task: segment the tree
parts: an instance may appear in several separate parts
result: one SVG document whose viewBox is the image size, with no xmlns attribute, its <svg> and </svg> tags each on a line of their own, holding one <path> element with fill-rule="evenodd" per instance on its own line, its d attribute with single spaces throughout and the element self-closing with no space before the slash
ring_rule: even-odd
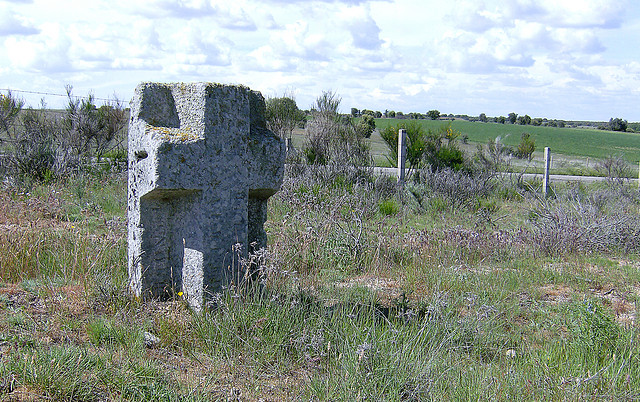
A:
<svg viewBox="0 0 640 402">
<path fill-rule="evenodd" d="M 374 117 L 368 114 L 363 114 L 358 122 L 355 127 L 357 133 L 362 137 L 366 138 L 370 138 L 371 134 L 372 134 L 376 127 L 375 121 Z"/>
<path fill-rule="evenodd" d="M 531 161 L 536 147 L 535 144 L 535 140 L 532 139 L 529 133 L 522 133 L 521 137 L 521 141 L 517 147 L 515 154 L 516 157 L 522 159 L 527 159 Z"/>
<path fill-rule="evenodd" d="M 505 116 L 500 116 L 496 119 L 496 123 L 497 122 L 501 124 L 505 124 L 506 120 L 507 120 Z"/>
<path fill-rule="evenodd" d="M 508 114 L 508 119 L 511 124 L 515 124 L 517 120 L 518 114 L 517 114 L 513 112 Z"/>
<path fill-rule="evenodd" d="M 270 98 L 266 100 L 266 109 L 265 113 L 268 128 L 282 138 L 291 138 L 293 130 L 303 122 L 305 118 L 305 114 L 298 107 L 292 96 L 285 96 L 277 98 Z"/>
<path fill-rule="evenodd" d="M 352 107 L 351 110 L 351 116 L 354 117 L 354 118 L 359 116 L 360 114 L 360 113 L 359 109 L 355 108 Z"/>
<path fill-rule="evenodd" d="M 388 112 L 387 115 L 390 118 L 395 118 L 396 116 L 396 112 L 392 110 Z"/>
<path fill-rule="evenodd" d="M 427 112 L 427 115 L 431 120 L 435 120 L 439 118 L 440 116 L 440 112 L 437 110 L 431 110 Z"/>
<path fill-rule="evenodd" d="M 525 116 L 521 116 L 517 117 L 517 123 L 521 125 L 529 125 L 531 122 L 531 117 L 527 115 L 523 115 Z"/>
<path fill-rule="evenodd" d="M 485 113 L 481 113 L 479 116 L 479 121 L 484 122 L 482 123 L 486 123 L 488 121 L 487 117 Z"/>
<path fill-rule="evenodd" d="M 611 118 L 608 124 L 608 128 L 612 131 L 616 131 L 625 132 L 627 129 L 628 122 L 619 118 Z"/>
</svg>

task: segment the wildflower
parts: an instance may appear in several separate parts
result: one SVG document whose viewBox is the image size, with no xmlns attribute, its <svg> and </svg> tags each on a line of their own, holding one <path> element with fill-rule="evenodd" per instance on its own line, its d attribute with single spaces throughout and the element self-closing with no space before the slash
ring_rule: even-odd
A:
<svg viewBox="0 0 640 402">
<path fill-rule="evenodd" d="M 176 294 L 180 297 L 182 297 L 184 293 L 181 291 Z"/>
</svg>

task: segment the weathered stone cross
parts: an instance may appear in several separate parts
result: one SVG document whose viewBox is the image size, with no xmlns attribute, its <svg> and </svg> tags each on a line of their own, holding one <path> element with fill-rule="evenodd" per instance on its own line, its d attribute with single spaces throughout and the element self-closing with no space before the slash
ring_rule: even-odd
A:
<svg viewBox="0 0 640 402">
<path fill-rule="evenodd" d="M 128 257 L 130 285 L 135 295 L 142 297 L 168 298 L 180 292 L 196 310 L 200 310 L 207 296 L 219 291 L 239 274 L 232 265 L 233 246 L 240 242 L 246 251 L 254 241 L 256 248 L 266 246 L 265 220 L 267 199 L 279 189 L 283 178 L 285 150 L 283 141 L 267 129 L 264 115 L 265 103 L 261 94 L 241 86 L 228 86 L 210 83 L 174 84 L 142 83 L 136 89 L 131 105 L 131 119 L 129 124 Z"/>
</svg>

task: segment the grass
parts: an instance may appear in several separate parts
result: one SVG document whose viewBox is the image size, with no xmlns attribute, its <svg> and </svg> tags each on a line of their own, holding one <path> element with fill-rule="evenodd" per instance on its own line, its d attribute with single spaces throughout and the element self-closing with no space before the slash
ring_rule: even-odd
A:
<svg viewBox="0 0 640 402">
<path fill-rule="evenodd" d="M 261 261 L 263 286 L 231 289 L 219 295 L 214 309 L 195 315 L 181 299 L 163 303 L 132 298 L 127 290 L 125 213 L 126 181 L 123 176 L 80 176 L 61 183 L 3 188 L 0 197 L 0 248 L 0 400 L 451 400 L 632 399 L 640 397 L 640 355 L 636 304 L 640 299 L 638 192 L 606 183 L 554 185 L 556 199 L 544 200 L 526 187 L 507 187 L 509 182 L 471 188 L 454 177 L 428 185 L 409 182 L 402 191 L 384 177 L 350 184 L 338 176 L 318 180 L 311 170 L 288 176 L 281 191 L 269 201 L 269 250 Z M 158 339 L 149 344 L 149 333 Z"/>
<path fill-rule="evenodd" d="M 452 127 L 468 137 L 468 142 L 484 144 L 500 136 L 502 142 L 507 145 L 515 146 L 520 142 L 522 133 L 527 131 L 535 141 L 538 153 L 543 152 L 544 147 L 550 147 L 553 153 L 565 155 L 602 159 L 612 155 L 619 154 L 629 161 L 636 163 L 640 160 L 640 133 L 634 133 L 607 131 L 592 129 L 546 127 L 538 126 L 526 126 L 506 124 L 473 122 L 462 120 L 456 120 L 451 122 Z M 446 122 L 427 120 L 414 120 L 427 129 L 436 129 Z M 394 124 L 399 120 L 393 119 L 376 119 L 376 125 L 379 130 Z"/>
<path fill-rule="evenodd" d="M 499 137 L 504 144 L 514 147 L 519 143 L 523 132 L 529 133 L 536 144 L 533 163 L 529 164 L 528 172 L 543 172 L 544 147 L 550 147 L 553 155 L 552 174 L 587 175 L 602 175 L 594 169 L 598 161 L 613 155 L 620 155 L 630 164 L 633 171 L 637 172 L 637 164 L 640 159 L 640 133 L 625 133 L 592 129 L 564 128 L 473 122 L 462 120 L 450 121 L 452 127 L 468 138 L 468 144 L 462 144 L 468 155 L 474 152 L 477 145 L 483 145 Z M 369 142 L 374 160 L 376 166 L 390 166 L 386 156 L 390 152 L 377 131 L 406 120 L 388 119 L 376 119 L 377 130 L 373 133 Z M 436 121 L 426 120 L 412 120 L 427 129 L 435 130 L 448 122 Z M 294 146 L 298 149 L 303 149 L 306 139 L 303 130 L 296 130 L 293 135 Z"/>
</svg>

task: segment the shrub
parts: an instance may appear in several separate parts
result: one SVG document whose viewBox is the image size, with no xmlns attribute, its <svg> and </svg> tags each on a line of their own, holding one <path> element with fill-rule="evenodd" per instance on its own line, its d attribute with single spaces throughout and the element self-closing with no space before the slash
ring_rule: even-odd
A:
<svg viewBox="0 0 640 402">
<path fill-rule="evenodd" d="M 0 130 L 7 134 L 8 150 L 8 168 L 10 173 L 22 177 L 26 177 L 40 181 L 46 181 L 56 177 L 66 176 L 77 171 L 83 162 L 91 162 L 91 157 L 95 155 L 99 161 L 106 152 L 119 148 L 126 137 L 119 135 L 126 125 L 126 112 L 119 101 L 108 102 L 99 107 L 95 105 L 93 94 L 81 99 L 72 97 L 72 88 L 67 86 L 68 105 L 64 112 L 60 113 L 45 110 L 46 106 L 43 102 L 39 109 L 31 109 L 22 111 L 23 101 L 13 97 L 10 92 L 0 98 Z"/>
<path fill-rule="evenodd" d="M 364 114 L 357 123 L 355 127 L 356 132 L 361 136 L 365 138 L 370 138 L 371 134 L 372 134 L 376 127 L 375 121 L 374 117 L 369 114 Z"/>
<path fill-rule="evenodd" d="M 386 216 L 395 215 L 399 212 L 399 208 L 398 205 L 395 200 L 391 199 L 383 199 L 379 204 L 379 211 L 381 214 Z"/>
<path fill-rule="evenodd" d="M 526 159 L 530 161 L 532 160 L 534 151 L 536 150 L 535 140 L 532 139 L 529 133 L 522 133 L 521 137 L 521 141 L 517 147 L 514 153 L 515 156 L 520 159 Z"/>
<path fill-rule="evenodd" d="M 54 176 L 54 167 L 56 160 L 55 140 L 59 133 L 59 126 L 54 118 L 47 117 L 43 111 L 31 109 L 24 111 L 21 119 L 22 125 L 22 130 L 16 133 L 13 140 L 13 145 L 11 153 L 11 158 L 12 170 L 20 176 L 25 176 L 40 181 L 50 181 Z"/>
<path fill-rule="evenodd" d="M 597 163 L 595 168 L 599 173 L 604 175 L 608 180 L 610 182 L 618 183 L 618 184 L 627 179 L 632 175 L 630 167 L 624 159 L 619 155 L 611 155 Z"/>
<path fill-rule="evenodd" d="M 311 111 L 311 117 L 305 128 L 308 141 L 308 145 L 303 151 L 307 163 L 321 165 L 333 164 L 336 168 L 343 167 L 347 169 L 367 167 L 373 165 L 368 145 L 352 124 L 350 118 L 339 116 L 338 110 L 341 99 L 335 94 L 331 92 L 324 92 L 316 101 Z"/>
<path fill-rule="evenodd" d="M 420 124 L 413 122 L 403 122 L 395 126 L 389 126 L 382 132 L 381 136 L 389 148 L 390 154 L 387 158 L 393 166 L 397 166 L 399 129 L 405 129 L 407 136 L 406 155 L 410 170 L 417 168 L 422 164 L 428 165 L 433 172 L 446 168 L 457 170 L 466 169 L 467 165 L 462 151 L 457 144 L 457 139 L 461 133 L 452 129 L 450 124 L 442 126 L 437 131 L 429 130 L 426 133 Z"/>
</svg>

